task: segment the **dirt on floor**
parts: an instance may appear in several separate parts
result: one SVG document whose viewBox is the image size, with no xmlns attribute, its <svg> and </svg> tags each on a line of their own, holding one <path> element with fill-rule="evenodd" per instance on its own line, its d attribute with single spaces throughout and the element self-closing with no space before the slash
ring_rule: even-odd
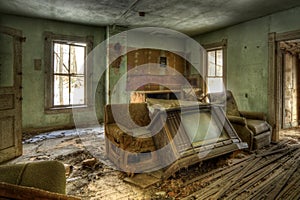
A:
<svg viewBox="0 0 300 200">
<path fill-rule="evenodd" d="M 131 184 L 124 181 L 128 175 L 113 168 L 113 166 L 105 156 L 104 130 L 103 127 L 90 128 L 77 130 L 56 131 L 35 136 L 27 135 L 23 143 L 23 155 L 20 157 L 11 161 L 11 163 L 30 162 L 45 160 L 57 160 L 63 162 L 66 168 L 67 186 L 67 194 L 76 196 L 85 199 L 129 199 L 139 200 L 146 199 L 182 199 L 208 186 L 210 181 L 190 181 L 196 179 L 202 175 L 228 167 L 240 162 L 259 152 L 237 151 L 227 155 L 201 162 L 197 164 L 181 170 L 177 172 L 170 178 L 156 183 L 145 189 Z M 286 141 L 290 144 L 296 144 L 300 143 L 300 131 L 296 129 L 291 131 L 287 131 L 281 134 L 281 139 Z M 265 149 L 259 150 L 263 152 L 274 145 Z"/>
</svg>

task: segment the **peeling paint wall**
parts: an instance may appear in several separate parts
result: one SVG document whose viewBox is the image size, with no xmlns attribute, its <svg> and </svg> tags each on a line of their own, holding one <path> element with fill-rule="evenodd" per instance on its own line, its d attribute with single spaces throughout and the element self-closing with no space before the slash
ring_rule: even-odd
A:
<svg viewBox="0 0 300 200">
<path fill-rule="evenodd" d="M 1 15 L 0 22 L 1 25 L 18 29 L 22 31 L 25 38 L 26 36 L 26 42 L 23 43 L 23 71 L 22 82 L 23 88 L 22 117 L 23 129 L 40 128 L 59 126 L 60 127 L 73 125 L 73 120 L 72 113 L 50 114 L 45 114 L 44 109 L 44 100 L 45 96 L 44 89 L 44 40 L 43 35 L 44 31 L 50 31 L 57 34 L 81 36 L 87 36 L 89 35 L 94 37 L 94 47 L 103 41 L 105 37 L 105 28 L 101 27 L 94 27 L 47 20 L 28 18 L 9 15 Z M 103 120 L 104 90 L 104 81 L 102 80 L 98 87 L 96 96 L 97 114 L 99 120 Z M 34 70 L 34 59 L 41 59 L 42 63 L 41 70 Z"/>
<path fill-rule="evenodd" d="M 107 71 L 107 79 L 108 77 L 106 88 L 108 92 L 107 95 L 107 103 L 112 103 L 111 100 L 111 96 L 114 95 L 118 102 L 112 102 L 115 103 L 128 103 L 130 98 L 128 94 L 126 92 L 126 79 L 122 79 L 122 76 L 125 76 L 127 71 L 127 64 L 126 57 L 122 56 L 118 67 L 109 67 Z M 121 33 L 128 30 L 128 28 L 126 27 L 114 26 L 108 26 L 107 29 L 108 38 Z M 126 34 L 125 35 L 121 35 L 117 38 L 119 39 L 126 44 Z M 113 60 L 108 59 L 108 63 L 110 66 L 110 64 L 115 61 Z M 110 52 L 108 52 L 109 57 L 110 56 Z M 120 91 L 122 92 L 117 92 L 116 90 Z"/>
<path fill-rule="evenodd" d="M 300 7 L 299 7 L 284 11 L 233 26 L 221 30 L 193 37 L 201 44 L 207 44 L 222 41 L 222 39 L 227 39 L 227 89 L 232 90 L 236 99 L 240 110 L 261 111 L 267 113 L 268 109 L 268 58 L 268 33 L 273 32 L 284 32 L 298 30 L 300 29 L 300 25 L 299 21 L 300 15 Z"/>
</svg>

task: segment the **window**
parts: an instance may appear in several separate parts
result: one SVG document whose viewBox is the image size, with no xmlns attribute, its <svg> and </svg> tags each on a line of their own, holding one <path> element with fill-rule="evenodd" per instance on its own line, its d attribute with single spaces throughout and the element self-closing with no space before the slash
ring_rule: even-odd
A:
<svg viewBox="0 0 300 200">
<path fill-rule="evenodd" d="M 46 86 L 45 90 L 46 96 L 45 100 L 46 104 L 46 111 L 70 110 L 70 108 L 75 107 L 81 108 L 89 105 L 88 93 L 90 85 L 87 80 L 87 74 L 91 71 L 88 67 L 86 60 L 87 53 L 91 50 L 91 38 L 57 35 L 47 32 L 45 43 L 45 68 L 47 76 L 46 79 Z"/>
<path fill-rule="evenodd" d="M 207 52 L 208 59 L 207 72 L 207 80 L 208 92 L 222 92 L 223 90 L 223 53 L 222 49 L 217 49 L 219 50 L 211 50 Z"/>
<path fill-rule="evenodd" d="M 222 41 L 221 43 L 217 43 L 210 45 L 212 47 L 207 48 L 207 71 L 206 75 L 207 91 L 209 93 L 216 92 L 220 92 L 224 91 L 226 84 L 225 76 L 224 76 L 226 71 L 225 64 L 225 52 L 226 41 Z"/>
<path fill-rule="evenodd" d="M 85 76 L 86 72 L 84 64 L 86 51 L 86 43 L 78 44 L 69 44 L 58 42 L 53 42 L 53 60 L 54 70 L 53 74 L 54 86 L 54 96 L 53 94 L 54 102 L 54 106 L 61 106 L 82 105 L 86 105 L 85 84 Z"/>
</svg>

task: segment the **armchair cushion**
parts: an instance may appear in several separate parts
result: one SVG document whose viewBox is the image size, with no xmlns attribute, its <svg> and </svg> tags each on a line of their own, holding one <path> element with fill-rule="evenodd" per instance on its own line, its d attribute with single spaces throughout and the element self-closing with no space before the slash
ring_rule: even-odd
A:
<svg viewBox="0 0 300 200">
<path fill-rule="evenodd" d="M 151 120 L 149 115 L 149 111 L 146 103 L 133 103 L 131 104 L 114 104 L 112 109 L 112 105 L 106 105 L 105 110 L 105 123 L 108 124 L 116 123 L 116 122 L 129 129 L 136 128 L 140 126 L 145 126 L 149 124 Z"/>
<path fill-rule="evenodd" d="M 266 122 L 266 121 L 259 120 L 247 119 L 247 124 L 249 128 L 253 133 L 255 135 L 257 135 L 262 133 L 266 131 L 269 131 L 270 129 L 269 125 Z"/>
<path fill-rule="evenodd" d="M 0 166 L 0 182 L 3 182 L 11 184 L 37 188 L 51 192 L 65 194 L 66 180 L 65 173 L 65 169 L 63 164 L 57 161 L 39 161 L 41 162 L 36 162 L 21 164 L 8 165 L 4 165 Z"/>
<path fill-rule="evenodd" d="M 106 132 L 110 134 L 106 134 L 107 137 L 110 137 L 108 138 L 112 140 L 117 144 L 119 144 L 123 142 L 123 138 L 125 133 L 124 132 L 122 129 L 121 130 L 117 124 L 108 124 L 110 125 L 106 126 Z"/>
<path fill-rule="evenodd" d="M 73 196 L 62 194 L 51 192 L 37 188 L 25 186 L 11 184 L 4 182 L 0 182 L 0 199 L 3 200 L 20 200 L 29 199 L 50 200 L 79 200 L 81 199 Z"/>
</svg>

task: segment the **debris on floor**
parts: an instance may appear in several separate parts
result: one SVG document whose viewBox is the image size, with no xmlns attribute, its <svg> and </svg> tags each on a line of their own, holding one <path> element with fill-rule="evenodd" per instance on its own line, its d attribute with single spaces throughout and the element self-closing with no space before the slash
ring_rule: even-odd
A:
<svg viewBox="0 0 300 200">
<path fill-rule="evenodd" d="M 207 160 L 176 172 L 173 176 L 166 180 L 157 180 L 154 172 L 147 174 L 137 174 L 133 177 L 128 177 L 126 173 L 120 172 L 111 167 L 111 163 L 103 156 L 105 151 L 104 134 L 103 128 L 91 128 L 78 131 L 72 130 L 48 133 L 26 138 L 23 143 L 23 155 L 10 163 L 31 162 L 42 160 L 58 160 L 64 163 L 66 169 L 67 185 L 67 193 L 87 200 L 98 199 L 154 200 L 173 199 L 182 199 L 186 200 L 197 199 L 273 199 L 300 199 L 300 130 L 291 133 L 287 132 L 283 134 L 280 142 L 255 152 L 239 151 L 223 156 Z M 98 138 L 96 146 L 88 145 L 94 142 L 95 137 Z M 140 182 L 140 187 L 130 182 Z M 98 151 L 100 156 L 96 156 L 94 151 Z M 93 137 L 91 137 L 90 133 L 93 133 Z"/>
</svg>

